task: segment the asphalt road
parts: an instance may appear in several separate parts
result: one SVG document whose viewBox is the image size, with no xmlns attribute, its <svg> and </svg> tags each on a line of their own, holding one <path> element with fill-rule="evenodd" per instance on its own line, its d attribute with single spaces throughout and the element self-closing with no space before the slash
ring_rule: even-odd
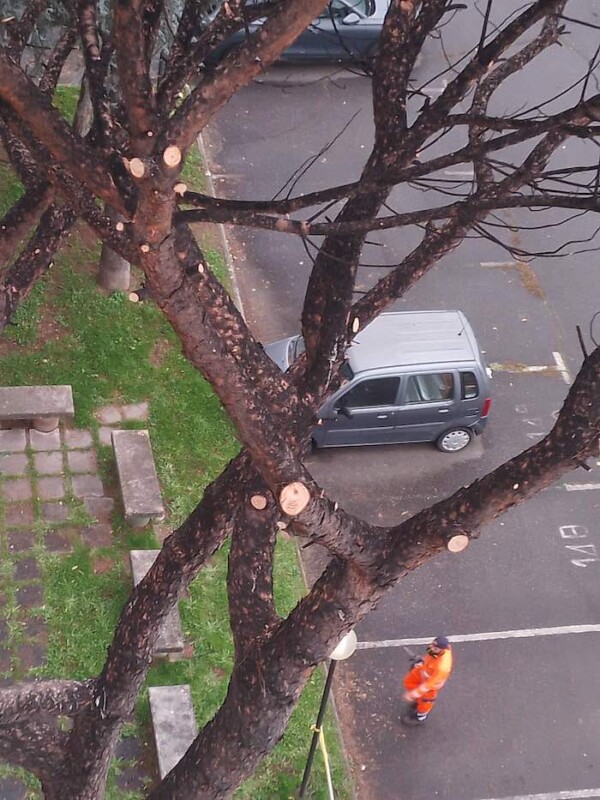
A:
<svg viewBox="0 0 600 800">
<path fill-rule="evenodd" d="M 336 698 L 353 764 L 359 800 L 498 800 L 570 800 L 600 797 L 600 681 L 598 675 L 600 618 L 599 535 L 600 472 L 577 470 L 524 506 L 483 529 L 481 539 L 460 555 L 444 555 L 399 583 L 357 628 L 361 649 L 340 668 Z M 472 238 L 447 257 L 398 304 L 398 308 L 459 308 L 466 313 L 495 372 L 493 409 L 487 432 L 463 453 L 446 456 L 425 445 L 334 449 L 315 455 L 308 464 L 317 479 L 349 510 L 381 524 L 393 524 L 471 481 L 531 444 L 548 430 L 582 359 L 574 326 L 588 327 L 598 305 L 597 254 L 575 252 L 590 245 L 568 244 L 564 259 L 539 258 L 524 270 L 498 245 Z M 298 177 L 293 193 L 344 182 L 357 177 L 372 142 L 369 80 L 317 68 L 277 68 L 233 99 L 212 129 L 207 145 L 217 192 L 234 197 L 273 197 L 312 154 L 316 156 L 312 169 Z M 263 342 L 297 331 L 310 260 L 301 243 L 292 237 L 245 230 L 230 237 L 237 280 L 249 324 Z M 454 638 L 455 671 L 426 727 L 406 730 L 400 725 L 401 679 L 409 664 L 403 646 L 416 650 L 441 631 Z M 544 54 L 526 81 L 515 78 L 497 100 L 499 110 L 521 108 L 574 81 L 596 47 L 598 31 L 575 25 L 567 47 Z M 596 228 L 596 220 L 580 217 L 561 227 L 534 231 L 541 218 L 523 211 L 504 215 L 514 229 L 511 242 L 530 250 L 549 251 L 568 240 L 587 239 Z M 398 262 L 416 241 L 413 233 L 403 230 L 370 236 L 359 280 L 365 289 L 387 266 Z M 457 56 L 475 34 L 475 16 L 451 26 L 445 31 L 446 53 Z M 422 82 L 441 68 L 444 56 L 438 44 L 431 42 L 415 77 Z M 589 158 L 589 148 L 577 142 L 558 152 L 554 164 Z M 568 14 L 600 24 L 598 13 L 584 0 L 569 3 Z M 403 189 L 395 193 L 391 205 L 404 210 L 424 201 L 418 193 Z M 562 222 L 568 215 L 556 211 L 553 220 Z M 548 367 L 543 373 L 524 369 L 531 366 Z M 600 320 L 594 332 L 600 342 Z"/>
</svg>

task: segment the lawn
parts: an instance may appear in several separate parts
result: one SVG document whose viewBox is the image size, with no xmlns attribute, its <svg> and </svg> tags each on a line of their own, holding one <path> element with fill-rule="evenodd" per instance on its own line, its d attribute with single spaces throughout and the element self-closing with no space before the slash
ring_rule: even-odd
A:
<svg viewBox="0 0 600 800">
<path fill-rule="evenodd" d="M 197 503 L 205 487 L 239 450 L 232 426 L 207 383 L 183 358 L 177 339 L 158 310 L 149 303 L 131 303 L 123 296 L 103 297 L 96 289 L 93 273 L 100 249 L 87 228 L 79 225 L 56 259 L 53 267 L 18 311 L 13 324 L 0 337 L 0 373 L 4 385 L 69 383 L 73 388 L 76 410 L 75 426 L 98 432 L 95 411 L 104 404 L 149 401 L 149 430 L 171 528 L 180 523 Z M 48 627 L 47 661 L 31 675 L 81 678 L 100 671 L 117 617 L 131 587 L 125 557 L 131 547 L 158 547 L 153 531 L 135 532 L 116 513 L 113 522 L 113 546 L 95 551 L 80 545 L 71 554 L 60 557 L 38 550 L 45 586 L 44 614 Z M 190 683 L 199 726 L 211 719 L 225 694 L 233 656 L 225 584 L 227 548 L 205 567 L 180 606 L 184 632 L 193 650 L 187 661 L 156 663 L 148 677 L 148 685 Z M 310 683 L 282 741 L 253 778 L 237 792 L 236 798 L 291 798 L 300 782 L 323 684 L 320 670 Z M 281 540 L 278 544 L 276 566 L 277 606 L 283 614 L 290 610 L 304 591 L 294 542 Z M 338 736 L 330 718 L 325 729 L 338 799 L 350 796 Z M 144 691 L 134 720 L 125 727 L 124 736 L 150 740 L 148 701 Z M 0 165 L 0 214 L 20 195 L 20 186 L 6 165 Z M 115 782 L 122 765 L 118 758 L 113 764 L 107 797 L 111 800 L 133 800 L 142 794 L 118 790 Z M 111 449 L 98 446 L 101 474 L 106 485 L 115 482 Z M 317 757 L 310 798 L 328 797 L 321 757 Z M 190 187 L 202 170 L 196 153 L 188 165 L 185 179 Z M 211 249 L 207 257 L 225 281 L 223 256 Z M 67 115 L 72 112 L 72 92 L 61 89 L 61 106 Z M 9 641 L 18 642 L 21 634 L 18 625 L 8 626 Z M 39 515 L 34 526 L 38 538 L 45 530 Z M 74 504 L 73 521 L 84 512 Z M 10 601 L 3 614 L 10 622 Z M 40 796 L 31 782 L 31 798 Z"/>
</svg>

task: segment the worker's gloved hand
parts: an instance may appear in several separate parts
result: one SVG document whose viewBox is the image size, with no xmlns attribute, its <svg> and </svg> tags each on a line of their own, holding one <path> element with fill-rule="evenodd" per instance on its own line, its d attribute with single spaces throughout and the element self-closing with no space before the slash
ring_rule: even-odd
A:
<svg viewBox="0 0 600 800">
<path fill-rule="evenodd" d="M 423 664 L 423 658 L 420 656 L 412 656 L 410 660 L 411 666 L 414 667 Z"/>
</svg>

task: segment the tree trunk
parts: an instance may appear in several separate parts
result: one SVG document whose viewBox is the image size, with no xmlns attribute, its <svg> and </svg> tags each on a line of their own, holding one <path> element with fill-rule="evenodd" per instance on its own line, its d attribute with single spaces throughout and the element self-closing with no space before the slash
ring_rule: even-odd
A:
<svg viewBox="0 0 600 800">
<path fill-rule="evenodd" d="M 105 243 L 103 243 L 98 268 L 97 283 L 108 295 L 117 292 L 128 292 L 130 283 L 130 263 L 116 253 Z M 105 209 L 106 214 L 112 221 L 116 223 L 124 219 L 111 206 L 107 205 Z"/>
</svg>

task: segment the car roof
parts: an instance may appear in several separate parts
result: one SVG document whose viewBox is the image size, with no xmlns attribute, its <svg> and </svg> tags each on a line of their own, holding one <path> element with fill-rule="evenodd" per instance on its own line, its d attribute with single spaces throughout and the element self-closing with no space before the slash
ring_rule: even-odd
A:
<svg viewBox="0 0 600 800">
<path fill-rule="evenodd" d="M 401 366 L 424 365 L 477 361 L 479 357 L 478 347 L 472 330 L 464 315 L 458 311 L 423 311 L 419 312 L 394 312 L 382 314 L 356 335 L 348 351 L 347 359 L 350 367 L 355 374 L 362 372 Z"/>
</svg>

